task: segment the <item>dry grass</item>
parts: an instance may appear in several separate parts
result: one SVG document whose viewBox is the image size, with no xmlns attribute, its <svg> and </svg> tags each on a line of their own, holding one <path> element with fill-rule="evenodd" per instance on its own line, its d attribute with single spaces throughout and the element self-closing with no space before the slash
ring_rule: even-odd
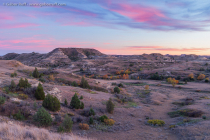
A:
<svg viewBox="0 0 210 140">
<path fill-rule="evenodd" d="M 63 134 L 53 133 L 49 132 L 48 130 L 34 127 L 25 127 L 18 125 L 14 124 L 0 123 L 0 140 L 87 140 L 89 139 L 79 137 L 77 136 L 71 135 L 71 136 Z"/>
</svg>

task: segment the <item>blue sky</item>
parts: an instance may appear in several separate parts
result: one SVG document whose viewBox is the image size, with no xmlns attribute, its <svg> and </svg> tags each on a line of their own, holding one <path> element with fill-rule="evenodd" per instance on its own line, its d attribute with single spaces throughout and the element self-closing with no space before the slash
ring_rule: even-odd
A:
<svg viewBox="0 0 210 140">
<path fill-rule="evenodd" d="M 151 53 L 174 54 L 191 54 L 208 55 L 210 51 L 210 34 L 209 30 L 210 14 L 210 1 L 204 0 L 197 1 L 195 0 L 136 0 L 77 0 L 62 0 L 56 1 L 48 0 L 44 1 L 38 0 L 27 0 L 27 6 L 8 6 L 12 4 L 26 3 L 24 0 L 20 0 L 19 2 L 11 1 L 1 0 L 0 7 L 0 56 L 10 52 L 15 52 L 19 53 L 36 51 L 35 52 L 45 53 L 59 47 L 70 47 L 93 48 L 97 49 L 102 52 L 108 54 L 134 54 Z M 41 6 L 39 5 L 45 3 L 52 4 L 56 3 L 65 4 L 65 6 Z M 29 6 L 29 4 L 37 4 L 40 6 Z"/>
</svg>

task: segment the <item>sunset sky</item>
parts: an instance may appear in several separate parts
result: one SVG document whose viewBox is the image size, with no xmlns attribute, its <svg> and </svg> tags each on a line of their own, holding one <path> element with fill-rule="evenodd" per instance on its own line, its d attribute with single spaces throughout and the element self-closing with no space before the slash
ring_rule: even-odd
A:
<svg viewBox="0 0 210 140">
<path fill-rule="evenodd" d="M 56 48 L 69 47 L 94 48 L 106 54 L 125 54 L 127 55 L 149 53 L 176 54 L 187 54 L 210 55 L 210 0 L 61 0 L 57 1 L 51 0 L 19 0 L 18 2 L 9 0 L 0 0 L 0 56 L 12 52 L 20 53 L 33 52 L 46 53 Z M 45 2 L 49 4 L 65 4 L 61 6 L 39 6 Z M 27 6 L 8 6 L 12 3 L 18 4 L 27 2 Z M 39 4 L 36 6 L 30 6 L 30 4 Z"/>
</svg>

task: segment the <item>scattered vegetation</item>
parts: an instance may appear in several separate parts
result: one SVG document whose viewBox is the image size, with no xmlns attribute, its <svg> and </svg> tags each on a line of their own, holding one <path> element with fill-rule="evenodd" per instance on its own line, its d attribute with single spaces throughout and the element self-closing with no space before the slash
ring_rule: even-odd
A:
<svg viewBox="0 0 210 140">
<path fill-rule="evenodd" d="M 167 82 L 171 84 L 172 84 L 172 85 L 174 88 L 176 84 L 177 85 L 179 82 L 179 80 L 177 80 L 174 78 L 167 78 Z"/>
<path fill-rule="evenodd" d="M 104 122 L 105 119 L 107 119 L 109 118 L 105 115 L 103 115 L 98 119 L 102 122 Z"/>
<path fill-rule="evenodd" d="M 23 94 L 19 94 L 18 97 L 18 98 L 23 100 L 28 99 L 28 95 L 21 93 Z"/>
<path fill-rule="evenodd" d="M 81 100 L 79 99 L 77 94 L 75 93 L 71 100 L 70 105 L 71 108 L 79 109 L 83 109 L 84 107 L 84 103 L 79 101 Z"/>
<path fill-rule="evenodd" d="M 45 98 L 43 102 L 42 106 L 50 110 L 51 111 L 56 111 L 60 110 L 60 102 L 56 96 L 51 96 L 53 95 L 48 94 Z"/>
<path fill-rule="evenodd" d="M 120 91 L 119 87 L 115 87 L 114 90 L 114 92 L 119 94 L 120 92 Z"/>
<path fill-rule="evenodd" d="M 114 125 L 115 121 L 112 119 L 104 119 L 104 123 L 107 125 L 111 126 Z"/>
<path fill-rule="evenodd" d="M 21 88 L 30 88 L 31 86 L 31 85 L 28 81 L 26 77 L 24 81 L 22 77 L 19 81 L 18 86 Z"/>
<path fill-rule="evenodd" d="M 148 120 L 147 122 L 150 124 L 156 126 L 154 125 L 162 126 L 166 123 L 165 122 L 161 120 Z"/>
<path fill-rule="evenodd" d="M 0 97 L 0 105 L 3 105 L 5 103 L 6 99 L 5 97 L 1 96 Z"/>
<path fill-rule="evenodd" d="M 38 100 L 44 100 L 45 98 L 45 94 L 42 86 L 40 82 L 35 92 L 35 98 Z"/>
<path fill-rule="evenodd" d="M 202 80 L 206 77 L 205 76 L 204 74 L 200 74 L 197 78 L 197 80 Z"/>
<path fill-rule="evenodd" d="M 36 67 L 32 74 L 33 77 L 35 78 L 39 78 L 39 73 L 37 68 Z"/>
<path fill-rule="evenodd" d="M 43 126 L 47 126 L 51 125 L 52 121 L 52 119 L 49 113 L 42 107 L 41 107 L 33 117 L 34 121 L 38 123 L 38 124 Z"/>
<path fill-rule="evenodd" d="M 106 108 L 109 113 L 112 114 L 113 114 L 115 104 L 114 106 L 114 103 L 113 103 L 111 98 L 110 97 L 106 104 Z"/>
<path fill-rule="evenodd" d="M 82 77 L 80 85 L 82 88 L 90 88 L 90 87 L 87 80 L 86 81 L 84 77 Z"/>
<path fill-rule="evenodd" d="M 85 130 L 89 130 L 89 125 L 84 123 L 80 123 L 79 126 L 80 129 Z"/>
<path fill-rule="evenodd" d="M 191 117 L 199 117 L 204 113 L 202 111 L 194 109 L 182 109 L 184 110 L 172 111 L 174 112 L 169 112 L 168 115 L 173 118 L 174 117 L 184 116 Z"/>
<path fill-rule="evenodd" d="M 71 132 L 73 124 L 73 122 L 71 118 L 70 118 L 66 113 L 65 118 L 61 125 L 59 126 L 58 131 L 59 132 Z"/>
</svg>

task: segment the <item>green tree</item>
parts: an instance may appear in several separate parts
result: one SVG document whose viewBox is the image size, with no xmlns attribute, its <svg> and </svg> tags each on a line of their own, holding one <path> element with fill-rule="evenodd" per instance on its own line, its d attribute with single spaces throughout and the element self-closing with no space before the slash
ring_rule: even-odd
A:
<svg viewBox="0 0 210 140">
<path fill-rule="evenodd" d="M 39 78 L 39 73 L 37 68 L 35 68 L 35 70 L 33 72 L 32 76 L 35 78 Z"/>
<path fill-rule="evenodd" d="M 70 105 L 72 107 L 76 109 L 79 109 L 80 107 L 80 101 L 76 93 L 75 93 L 71 100 Z"/>
<path fill-rule="evenodd" d="M 89 116 L 92 116 L 93 115 L 94 117 L 95 113 L 95 112 L 92 107 L 91 109 L 90 107 Z"/>
<path fill-rule="evenodd" d="M 14 80 L 12 80 L 10 86 L 10 90 L 14 90 L 16 88 L 16 84 L 15 84 Z"/>
<path fill-rule="evenodd" d="M 49 113 L 42 107 L 41 107 L 33 117 L 34 121 L 39 123 L 41 125 L 47 126 L 51 125 L 52 121 L 52 119 Z"/>
<path fill-rule="evenodd" d="M 77 81 L 73 81 L 71 84 L 72 86 L 77 87 L 79 85 L 75 82 Z"/>
<path fill-rule="evenodd" d="M 82 88 L 89 88 L 89 85 L 87 79 L 86 81 L 84 77 L 82 77 L 80 85 Z"/>
<path fill-rule="evenodd" d="M 35 94 L 35 98 L 38 100 L 44 100 L 45 96 L 45 95 L 42 85 L 41 86 L 40 82 L 36 90 Z"/>
<path fill-rule="evenodd" d="M 110 97 L 106 104 L 106 108 L 109 113 L 113 114 L 114 108 L 114 103 L 113 103 L 111 98 Z"/>
<path fill-rule="evenodd" d="M 117 87 L 115 87 L 114 90 L 114 92 L 119 94 L 120 93 L 120 89 Z"/>
<path fill-rule="evenodd" d="M 20 88 L 24 88 L 25 86 L 25 82 L 22 77 L 19 81 L 18 87 L 19 85 Z"/>
<path fill-rule="evenodd" d="M 80 109 L 84 109 L 84 104 L 85 103 L 81 102 L 80 107 Z"/>
<path fill-rule="evenodd" d="M 65 118 L 63 122 L 63 124 L 62 124 L 65 129 L 66 132 L 70 132 L 72 128 L 73 124 L 73 122 L 71 118 L 72 117 L 69 117 L 66 113 Z"/>
<path fill-rule="evenodd" d="M 56 96 L 51 96 L 53 95 L 48 94 L 44 99 L 42 106 L 50 110 L 51 111 L 56 111 L 60 110 L 60 102 Z"/>
<path fill-rule="evenodd" d="M 26 77 L 24 82 L 25 84 L 24 88 L 30 88 L 31 86 L 31 84 L 29 83 L 27 78 Z"/>
<path fill-rule="evenodd" d="M 89 122 L 91 124 L 93 124 L 93 118 L 91 116 Z"/>
<path fill-rule="evenodd" d="M 69 105 L 68 104 L 67 100 L 66 98 L 64 102 L 65 106 Z"/>
</svg>

